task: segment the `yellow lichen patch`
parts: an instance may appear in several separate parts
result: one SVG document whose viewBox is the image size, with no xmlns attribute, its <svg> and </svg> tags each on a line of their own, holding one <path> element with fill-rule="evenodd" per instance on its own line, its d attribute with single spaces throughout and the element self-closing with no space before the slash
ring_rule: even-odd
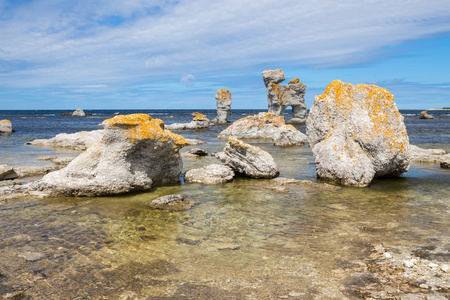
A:
<svg viewBox="0 0 450 300">
<path fill-rule="evenodd" d="M 191 114 L 195 117 L 194 118 L 193 120 L 199 120 L 204 121 L 202 120 L 207 120 L 207 116 L 198 112 L 195 112 Z"/>
<path fill-rule="evenodd" d="M 229 90 L 225 89 L 219 89 L 217 92 L 216 97 L 219 99 L 223 99 L 231 97 L 231 94 Z"/>
<path fill-rule="evenodd" d="M 8 120 L 4 119 L 6 120 L 1 120 L 0 123 L 11 125 L 12 123 Z"/>
<path fill-rule="evenodd" d="M 300 82 L 299 78 L 295 78 L 293 79 L 290 81 L 289 82 L 290 85 L 292 82 L 292 84 L 299 83 Z"/>
<path fill-rule="evenodd" d="M 234 137 L 230 137 L 228 141 L 229 144 L 234 147 L 240 148 L 244 148 L 249 150 L 253 152 L 256 152 L 260 150 L 260 148 L 247 144 L 240 140 Z"/>
<path fill-rule="evenodd" d="M 161 140 L 172 140 L 178 148 L 188 144 L 188 141 L 183 137 L 164 129 L 164 124 L 162 120 L 152 118 L 146 114 L 132 114 L 130 115 L 120 115 L 106 120 L 101 124 L 107 127 L 112 127 L 120 129 L 123 135 L 132 142 L 136 143 L 136 140 L 148 139 Z"/>
</svg>

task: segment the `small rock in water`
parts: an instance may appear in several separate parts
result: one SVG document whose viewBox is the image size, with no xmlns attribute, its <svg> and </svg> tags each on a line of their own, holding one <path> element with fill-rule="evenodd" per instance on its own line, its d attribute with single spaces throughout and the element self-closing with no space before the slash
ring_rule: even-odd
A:
<svg viewBox="0 0 450 300">
<path fill-rule="evenodd" d="M 302 293 L 294 292 L 290 292 L 289 295 L 291 297 L 299 297 L 303 295 Z"/>
<path fill-rule="evenodd" d="M 45 254 L 38 252 L 34 252 L 28 253 L 28 252 L 26 253 L 20 253 L 18 256 L 25 259 L 25 260 L 30 261 L 37 261 L 44 258 L 45 256 Z"/>
<path fill-rule="evenodd" d="M 185 200 L 184 196 L 180 194 L 170 194 L 172 195 L 167 195 L 156 199 L 152 201 L 147 205 L 151 207 L 151 208 L 162 209 L 167 209 L 177 211 L 181 210 L 185 210 L 191 208 L 197 202 Z"/>
</svg>

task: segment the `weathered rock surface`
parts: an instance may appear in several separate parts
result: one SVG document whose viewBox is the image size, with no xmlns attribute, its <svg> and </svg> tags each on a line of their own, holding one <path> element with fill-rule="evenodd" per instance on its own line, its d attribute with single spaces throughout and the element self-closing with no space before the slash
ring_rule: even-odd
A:
<svg viewBox="0 0 450 300">
<path fill-rule="evenodd" d="M 174 123 L 166 126 L 165 128 L 169 130 L 184 130 L 201 129 L 205 129 L 209 128 L 210 122 L 206 115 L 202 114 L 198 112 L 194 112 L 192 115 L 194 116 L 193 120 L 189 123 Z"/>
<path fill-rule="evenodd" d="M 12 180 L 18 178 L 19 176 L 12 167 L 11 167 L 7 165 L 0 165 L 0 180 Z"/>
<path fill-rule="evenodd" d="M 64 196 L 94 196 L 109 195 L 149 189 L 154 185 L 160 185 L 178 182 L 182 167 L 182 161 L 178 150 L 188 143 L 184 138 L 164 129 L 164 123 L 158 119 L 153 119 L 147 114 L 134 114 L 119 116 L 106 120 L 102 124 L 105 128 L 103 139 L 90 147 L 76 158 L 65 168 L 48 174 L 40 180 L 30 184 L 31 188 L 39 191 L 43 191 L 51 195 Z"/>
<path fill-rule="evenodd" d="M 307 122 L 307 134 L 309 144 L 315 156 L 317 175 L 321 178 L 334 181 L 344 185 L 357 186 L 368 186 L 374 177 L 397 176 L 408 170 L 411 158 L 409 140 L 402 116 L 397 109 L 393 95 L 386 90 L 377 86 L 364 84 L 354 85 L 338 81 L 334 81 L 326 87 L 324 94 L 315 97 Z"/>
<path fill-rule="evenodd" d="M 181 194 L 170 194 L 172 195 L 168 195 L 160 197 L 152 201 L 148 204 L 149 207 L 159 209 L 166 209 L 176 211 L 185 210 L 190 208 L 197 203 L 194 201 L 190 201 L 186 200 L 184 196 Z"/>
<path fill-rule="evenodd" d="M 0 133 L 11 133 L 13 132 L 12 123 L 8 120 L 0 120 Z"/>
<path fill-rule="evenodd" d="M 72 116 L 81 117 L 82 117 L 86 116 L 86 113 L 81 109 L 77 109 L 72 113 Z"/>
<path fill-rule="evenodd" d="M 187 182 L 199 183 L 210 184 L 214 184 L 223 183 L 231 181 L 234 177 L 235 173 L 229 166 L 218 164 L 214 164 L 198 169 L 193 169 L 189 170 L 185 173 L 184 180 Z"/>
<path fill-rule="evenodd" d="M 56 165 L 59 166 L 66 166 L 76 157 L 69 157 L 51 156 L 44 156 L 42 157 L 38 157 L 37 160 L 42 161 L 50 161 Z"/>
<path fill-rule="evenodd" d="M 96 130 L 92 131 L 84 131 L 71 134 L 63 133 L 59 134 L 52 138 L 48 139 L 36 139 L 30 142 L 25 143 L 29 145 L 34 145 L 54 147 L 59 147 L 68 148 L 80 151 L 84 151 L 85 150 L 96 143 L 102 140 L 104 134 L 104 130 Z"/>
<path fill-rule="evenodd" d="M 286 125 L 280 128 L 280 130 L 274 134 L 273 139 L 275 145 L 278 146 L 285 146 L 304 145 L 307 139 L 306 135 L 297 130 L 296 128 L 291 125 Z"/>
<path fill-rule="evenodd" d="M 422 111 L 419 118 L 422 119 L 436 119 L 435 117 L 429 114 L 428 113 L 426 110 L 424 111 Z"/>
<path fill-rule="evenodd" d="M 271 113 L 259 113 L 258 115 L 248 116 L 244 118 L 237 120 L 226 129 L 219 134 L 218 138 L 224 139 L 231 137 L 235 137 L 239 139 L 272 139 L 276 145 L 303 145 L 306 140 L 306 136 L 300 132 L 291 125 L 285 125 L 284 118 Z"/>
<path fill-rule="evenodd" d="M 193 148 L 187 152 L 180 154 L 184 157 L 196 157 L 207 156 L 208 154 L 209 153 L 205 150 L 198 148 Z"/>
<path fill-rule="evenodd" d="M 450 160 L 450 154 L 448 153 L 443 149 L 426 149 L 413 145 L 411 145 L 411 161 L 415 163 L 424 163 L 439 164 L 445 161 L 446 161 Z"/>
<path fill-rule="evenodd" d="M 15 169 L 20 178 L 33 177 L 42 176 L 49 173 L 49 172 L 61 169 L 61 165 L 52 165 L 50 166 L 30 166 L 16 167 Z"/>
<path fill-rule="evenodd" d="M 247 144 L 240 140 L 234 137 L 230 137 L 222 153 L 218 152 L 215 156 L 225 164 L 231 167 L 235 172 L 240 173 L 252 178 L 273 178 L 279 176 L 279 169 L 272 156 L 267 152 L 257 147 Z"/>
<path fill-rule="evenodd" d="M 288 122 L 293 123 L 305 123 L 306 119 L 307 107 L 304 100 L 306 86 L 296 78 L 290 81 L 286 87 L 278 83 L 282 82 L 285 78 L 283 72 L 280 68 L 276 70 L 266 70 L 262 72 L 263 79 L 267 90 L 268 106 L 268 112 L 273 113 L 279 116 L 283 116 L 286 108 L 290 106 L 292 107 L 292 119 Z"/>
<path fill-rule="evenodd" d="M 216 124 L 227 124 L 228 122 L 227 117 L 228 119 L 229 112 L 231 108 L 232 100 L 231 94 L 229 90 L 225 89 L 219 89 L 216 94 L 215 97 L 217 109 L 217 117 L 211 121 L 211 123 Z"/>
</svg>

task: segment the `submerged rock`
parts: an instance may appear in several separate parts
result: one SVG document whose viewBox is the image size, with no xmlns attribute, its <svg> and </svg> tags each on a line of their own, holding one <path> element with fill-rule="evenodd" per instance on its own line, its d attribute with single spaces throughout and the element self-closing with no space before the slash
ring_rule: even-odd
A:
<svg viewBox="0 0 450 300">
<path fill-rule="evenodd" d="M 152 201 L 148 204 L 149 207 L 159 209 L 167 209 L 176 211 L 189 209 L 190 208 L 197 203 L 194 201 L 190 201 L 186 200 L 184 196 L 181 194 L 170 194 L 172 195 L 168 195 L 160 197 Z"/>
<path fill-rule="evenodd" d="M 286 145 L 303 145 L 306 140 L 306 136 L 300 132 L 291 125 L 285 125 L 284 118 L 271 113 L 259 113 L 259 114 L 243 118 L 236 121 L 219 134 L 218 138 L 225 139 L 223 138 L 235 137 L 239 139 L 270 139 L 274 140 L 275 145 L 285 146 Z"/>
<path fill-rule="evenodd" d="M 209 125 L 210 121 L 207 117 L 207 116 L 198 112 L 194 112 L 192 115 L 194 116 L 193 120 L 189 123 L 174 123 L 166 126 L 165 128 L 169 130 L 181 130 L 200 129 L 204 129 L 209 128 Z"/>
<path fill-rule="evenodd" d="M 149 189 L 154 185 L 168 184 L 177 182 L 182 169 L 182 161 L 178 150 L 188 143 L 184 138 L 164 129 L 164 123 L 158 119 L 153 119 L 147 114 L 134 114 L 132 115 L 122 115 L 106 120 L 102 124 L 105 128 L 105 133 L 102 140 L 90 147 L 76 158 L 65 168 L 48 174 L 38 181 L 31 184 L 32 188 L 57 196 L 94 196 L 109 195 Z"/>
<path fill-rule="evenodd" d="M 419 118 L 422 119 L 436 119 L 435 117 L 429 114 L 428 113 L 426 110 L 424 111 L 422 111 Z"/>
<path fill-rule="evenodd" d="M 12 123 L 8 120 L 0 120 L 0 133 L 12 133 L 14 131 L 12 127 Z"/>
<path fill-rule="evenodd" d="M 210 184 L 215 184 L 228 182 L 233 179 L 235 174 L 233 170 L 229 166 L 217 164 L 213 164 L 202 168 L 189 170 L 185 173 L 184 180 L 187 182 L 199 183 Z"/>
<path fill-rule="evenodd" d="M 353 85 L 336 80 L 328 85 L 324 94 L 315 97 L 307 122 L 307 131 L 308 141 L 315 157 L 317 173 L 318 177 L 346 185 L 363 187 L 369 185 L 373 178 L 387 176 L 398 176 L 408 170 L 411 158 L 409 140 L 403 118 L 396 106 L 393 95 L 386 90 L 377 86 L 364 84 Z"/>
<path fill-rule="evenodd" d="M 80 151 L 83 151 L 98 142 L 101 141 L 105 132 L 104 130 L 96 130 L 92 131 L 83 131 L 71 134 L 63 133 L 59 134 L 52 138 L 48 139 L 36 139 L 30 142 L 25 143 L 29 145 L 34 145 L 55 147 L 59 147 L 68 148 Z"/>
<path fill-rule="evenodd" d="M 306 119 L 307 107 L 304 100 L 306 85 L 300 82 L 298 78 L 292 79 L 286 87 L 278 83 L 282 82 L 285 78 L 283 72 L 280 68 L 276 70 L 266 70 L 262 72 L 263 79 L 267 90 L 268 106 L 268 112 L 273 113 L 279 116 L 283 116 L 285 109 L 290 106 L 292 107 L 292 116 L 291 123 L 305 123 Z"/>
<path fill-rule="evenodd" d="M 234 171 L 245 175 L 252 178 L 273 178 L 279 176 L 279 169 L 272 156 L 267 152 L 257 147 L 249 145 L 234 137 L 230 137 L 223 152 L 218 152 L 215 156 L 227 165 L 231 167 Z"/>
<path fill-rule="evenodd" d="M 228 122 L 227 117 L 228 119 L 229 112 L 231 108 L 232 100 L 230 91 L 226 89 L 219 89 L 216 94 L 215 97 L 217 109 L 217 117 L 211 121 L 211 123 L 216 124 L 227 124 Z"/>
<path fill-rule="evenodd" d="M 12 180 L 18 178 L 19 176 L 12 167 L 11 167 L 7 165 L 0 165 L 0 181 L 3 180 Z"/>
<path fill-rule="evenodd" d="M 81 109 L 77 109 L 72 113 L 72 116 L 81 117 L 82 117 L 86 116 L 86 113 Z"/>
</svg>

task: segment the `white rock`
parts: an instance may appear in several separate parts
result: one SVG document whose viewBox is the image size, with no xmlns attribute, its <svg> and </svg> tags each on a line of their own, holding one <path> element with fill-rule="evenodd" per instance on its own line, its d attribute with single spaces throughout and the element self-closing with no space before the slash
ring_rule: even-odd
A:
<svg viewBox="0 0 450 300">
<path fill-rule="evenodd" d="M 200 183 L 209 184 L 214 184 L 227 182 L 231 181 L 234 177 L 235 173 L 229 166 L 217 164 L 213 164 L 202 168 L 196 169 L 192 169 L 187 171 L 184 178 L 186 182 Z"/>
<path fill-rule="evenodd" d="M 63 133 L 59 134 L 54 137 L 50 139 L 36 139 L 26 144 L 30 145 L 38 145 L 43 146 L 58 147 L 69 148 L 80 151 L 83 151 L 98 142 L 101 141 L 105 132 L 104 130 L 95 130 L 93 131 L 83 131 L 71 134 Z"/>
<path fill-rule="evenodd" d="M 0 133 L 11 133 L 13 132 L 12 123 L 8 120 L 0 120 Z"/>
<path fill-rule="evenodd" d="M 86 116 L 86 113 L 81 109 L 77 109 L 72 113 L 72 116 L 81 117 L 82 117 Z"/>
<path fill-rule="evenodd" d="M 441 266 L 441 270 L 447 273 L 450 272 L 450 266 L 448 264 L 444 264 Z"/>
</svg>

